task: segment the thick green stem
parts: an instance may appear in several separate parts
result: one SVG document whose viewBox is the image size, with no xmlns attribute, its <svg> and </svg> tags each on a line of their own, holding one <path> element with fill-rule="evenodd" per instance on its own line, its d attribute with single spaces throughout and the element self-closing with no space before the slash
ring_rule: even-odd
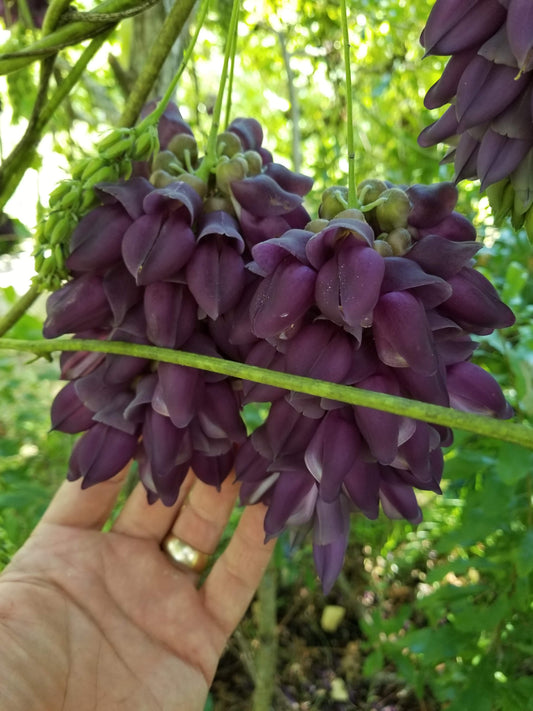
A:
<svg viewBox="0 0 533 711">
<path fill-rule="evenodd" d="M 198 176 L 206 182 L 211 171 L 216 164 L 217 160 L 216 150 L 217 146 L 217 137 L 220 127 L 222 109 L 224 93 L 227 79 L 230 60 L 234 48 L 232 38 L 236 33 L 237 29 L 240 4 L 240 0 L 233 0 L 232 13 L 230 19 L 228 34 L 228 39 L 226 44 L 224 60 L 220 78 L 218 92 L 213 111 L 211 126 L 204 159 L 197 172 Z"/>
<path fill-rule="evenodd" d="M 341 18 L 344 50 L 345 72 L 347 111 L 347 130 L 348 164 L 349 176 L 348 185 L 348 201 L 350 209 L 359 206 L 357 198 L 356 187 L 355 160 L 355 148 L 353 122 L 352 87 L 350 57 L 350 50 L 346 0 L 341 0 Z"/>
<path fill-rule="evenodd" d="M 10 350 L 30 352 L 40 356 L 59 351 L 86 351 L 119 354 L 166 362 L 223 374 L 237 378 L 265 384 L 332 400 L 388 412 L 435 424 L 460 429 L 516 444 L 533 450 L 533 428 L 524 425 L 473 414 L 410 399 L 280 372 L 214 357 L 145 345 L 110 341 L 74 339 L 70 340 L 57 339 L 25 340 L 2 338 L 0 342 L 0 350 Z"/>
<path fill-rule="evenodd" d="M 278 572 L 272 558 L 258 589 L 254 615 L 257 625 L 257 636 L 259 644 L 255 657 L 254 667 L 256 671 L 254 682 L 254 690 L 252 704 L 252 711 L 272 711 L 272 701 L 276 687 L 276 674 L 278 654 L 277 586 Z"/>
<path fill-rule="evenodd" d="M 43 130 L 53 115 L 59 105 L 75 86 L 89 62 L 106 40 L 110 31 L 108 31 L 95 38 L 84 51 L 72 69 L 55 91 L 51 98 L 43 108 L 35 122 L 30 126 L 21 140 L 12 152 L 5 160 L 0 169 L 0 210 L 3 208 L 17 187 L 24 173 L 30 165 Z"/>
<path fill-rule="evenodd" d="M 39 295 L 40 291 L 39 285 L 35 282 L 33 282 L 29 289 L 11 308 L 0 320 L 0 336 L 2 336 L 22 317 L 27 310 L 35 301 Z"/>
<path fill-rule="evenodd" d="M 133 88 L 119 122 L 119 126 L 126 127 L 134 125 L 141 110 L 146 101 L 150 91 L 171 49 L 184 26 L 195 4 L 195 0 L 176 0 L 163 25 L 159 34 L 155 39 L 142 71 Z"/>
<path fill-rule="evenodd" d="M 115 13 L 120 13 L 132 10 L 138 6 L 141 12 L 146 6 L 145 2 L 140 3 L 136 0 L 106 0 L 89 13 L 93 19 L 99 18 L 97 22 L 87 20 L 71 22 L 58 28 L 49 34 L 41 38 L 28 47 L 15 53 L 8 53 L 0 55 L 0 75 L 7 74 L 30 64 L 38 59 L 57 53 L 62 48 L 76 44 L 91 38 L 118 21 Z"/>
<path fill-rule="evenodd" d="M 234 74 L 236 54 L 236 49 L 238 38 L 238 15 L 236 20 L 233 34 L 230 39 L 231 43 L 230 54 L 230 65 L 228 81 L 224 127 L 226 130 L 230 122 Z"/>
</svg>

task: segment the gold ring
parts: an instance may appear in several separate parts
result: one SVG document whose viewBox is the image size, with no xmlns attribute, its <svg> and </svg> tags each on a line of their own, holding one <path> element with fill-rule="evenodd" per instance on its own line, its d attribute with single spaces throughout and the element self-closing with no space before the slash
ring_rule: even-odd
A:
<svg viewBox="0 0 533 711">
<path fill-rule="evenodd" d="M 206 567 L 209 559 L 208 555 L 192 547 L 170 532 L 162 541 L 161 548 L 167 555 L 171 562 L 179 568 L 199 573 L 203 571 Z"/>
</svg>

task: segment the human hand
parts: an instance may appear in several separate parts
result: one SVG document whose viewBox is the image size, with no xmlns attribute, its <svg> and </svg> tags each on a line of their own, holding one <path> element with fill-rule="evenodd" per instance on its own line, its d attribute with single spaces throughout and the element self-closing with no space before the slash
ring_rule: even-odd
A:
<svg viewBox="0 0 533 711">
<path fill-rule="evenodd" d="M 202 711 L 223 648 L 246 610 L 267 565 L 274 543 L 263 544 L 263 505 L 246 508 L 230 542 L 199 587 L 199 574 L 176 568 L 159 546 L 169 531 L 203 553 L 214 554 L 235 503 L 238 487 L 227 479 L 219 492 L 188 475 L 175 505 L 168 508 L 158 502 L 149 507 L 142 485 L 135 487 L 109 533 L 101 530 L 114 506 L 127 472 L 122 472 L 114 478 L 82 492 L 79 482 L 64 482 L 34 532 L 0 577 L 0 707 L 5 711 L 121 711 Z"/>
</svg>

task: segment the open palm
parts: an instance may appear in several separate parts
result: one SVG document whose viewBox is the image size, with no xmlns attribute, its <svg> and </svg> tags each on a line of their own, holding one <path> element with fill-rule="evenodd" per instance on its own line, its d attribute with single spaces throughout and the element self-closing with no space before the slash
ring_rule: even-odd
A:
<svg viewBox="0 0 533 711">
<path fill-rule="evenodd" d="M 28 710 L 35 711 L 113 711 L 121 709 L 132 711 L 202 711 L 224 645 L 247 608 L 270 557 L 272 545 L 263 545 L 262 506 L 246 509 L 226 550 L 221 554 L 199 588 L 197 574 L 176 569 L 159 548 L 162 539 L 169 530 L 194 547 L 209 554 L 215 551 L 236 499 L 237 487 L 227 481 L 219 492 L 189 478 L 175 507 L 149 506 L 141 486 L 133 491 L 110 532 L 100 530 L 110 514 L 125 474 L 82 493 L 78 483 L 64 483 L 33 534 L 0 577 L 0 644 L 2 648 L 0 708 L 10 711 Z"/>
</svg>

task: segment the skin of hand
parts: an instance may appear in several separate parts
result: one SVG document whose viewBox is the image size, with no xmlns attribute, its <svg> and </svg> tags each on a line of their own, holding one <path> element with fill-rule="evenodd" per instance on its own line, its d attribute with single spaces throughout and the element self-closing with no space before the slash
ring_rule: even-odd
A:
<svg viewBox="0 0 533 711">
<path fill-rule="evenodd" d="M 126 472 L 82 492 L 79 482 L 63 483 L 35 530 L 0 577 L 0 709 L 11 711 L 202 711 L 223 649 L 251 601 L 272 553 L 274 541 L 264 544 L 263 522 L 265 510 L 261 504 L 246 508 L 228 544 L 201 582 L 198 574 L 175 567 L 160 549 L 162 539 L 170 531 L 193 547 L 210 555 L 215 552 L 236 500 L 239 488 L 227 478 L 219 492 L 188 475 L 175 506 L 149 505 L 140 483 L 132 492 L 110 530 L 103 533 L 102 526 L 107 521 L 126 476 Z"/>
</svg>

